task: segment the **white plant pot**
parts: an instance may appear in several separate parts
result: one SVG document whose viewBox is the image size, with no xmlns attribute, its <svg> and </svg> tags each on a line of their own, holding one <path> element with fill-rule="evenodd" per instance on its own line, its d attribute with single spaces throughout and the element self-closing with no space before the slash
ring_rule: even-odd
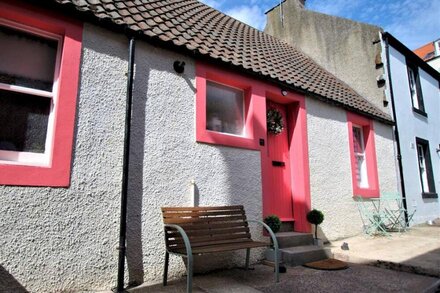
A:
<svg viewBox="0 0 440 293">
<path fill-rule="evenodd" d="M 324 243 L 323 239 L 319 239 L 318 237 L 318 239 L 314 238 L 314 245 L 316 246 L 320 246 L 321 248 L 324 244 Z"/>
</svg>

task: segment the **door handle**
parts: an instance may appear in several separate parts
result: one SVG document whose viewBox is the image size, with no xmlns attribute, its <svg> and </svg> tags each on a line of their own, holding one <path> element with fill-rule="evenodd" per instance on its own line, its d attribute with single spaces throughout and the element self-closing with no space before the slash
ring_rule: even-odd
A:
<svg viewBox="0 0 440 293">
<path fill-rule="evenodd" d="M 285 162 L 279 161 L 272 161 L 272 165 L 274 166 L 281 167 L 285 166 Z"/>
</svg>

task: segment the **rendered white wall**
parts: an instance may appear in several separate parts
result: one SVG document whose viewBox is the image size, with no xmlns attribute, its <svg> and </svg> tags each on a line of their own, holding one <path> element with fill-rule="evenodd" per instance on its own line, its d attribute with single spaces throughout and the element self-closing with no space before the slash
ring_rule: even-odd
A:
<svg viewBox="0 0 440 293">
<path fill-rule="evenodd" d="M 398 127 L 399 131 L 405 189 L 408 207 L 409 212 L 416 210 L 413 220 L 415 224 L 434 219 L 440 216 L 440 206 L 439 199 L 422 199 L 420 179 L 415 138 L 418 137 L 429 141 L 430 152 L 436 190 L 437 194 L 440 192 L 440 159 L 439 154 L 435 149 L 439 147 L 440 139 L 440 102 L 439 85 L 437 81 L 419 67 L 419 72 L 424 103 L 427 118 L 412 111 L 412 104 L 410 95 L 405 56 L 391 46 L 390 48 L 390 60 L 391 74 Z"/>
<path fill-rule="evenodd" d="M 32 292 L 86 291 L 108 290 L 116 285 L 121 183 L 127 71 L 128 39 L 124 36 L 85 23 L 83 38 L 83 52 L 71 184 L 70 188 L 45 188 L 0 186 L 0 280 L 10 280 L 13 286 L 21 286 Z M 195 62 L 188 57 L 153 47 L 137 40 L 131 156 L 128 209 L 126 280 L 132 282 L 160 282 L 162 277 L 164 250 L 163 228 L 160 207 L 190 205 L 192 201 L 189 185 L 191 180 L 195 180 L 200 196 L 199 205 L 221 205 L 244 204 L 249 218 L 261 219 L 262 211 L 260 152 L 201 144 L 195 142 Z M 245 250 L 196 260 L 198 270 L 211 269 L 220 266 L 243 265 Z M 184 273 L 185 269 L 180 258 L 171 256 L 170 279 Z M 182 76 L 175 73 L 172 65 L 175 60 L 186 61 L 185 72 Z M 261 250 L 253 250 L 251 262 L 262 257 Z M 260 229 L 253 229 L 255 239 L 261 238 Z"/>
<path fill-rule="evenodd" d="M 200 196 L 198 205 L 223 205 L 244 204 L 248 218 L 262 219 L 261 161 L 259 152 L 235 148 L 223 147 L 197 143 L 195 137 L 195 62 L 189 58 L 138 42 L 136 60 L 136 77 L 134 93 L 135 103 L 135 136 L 132 142 L 133 163 L 137 164 L 134 169 L 131 185 L 132 203 L 131 209 L 133 213 L 129 226 L 141 228 L 142 235 L 138 242 L 142 242 L 143 264 L 146 280 L 159 282 L 162 276 L 164 252 L 165 254 L 160 206 L 191 206 L 190 183 L 194 179 Z M 218 265 L 244 265 L 244 250 L 227 254 L 218 254 L 196 260 L 198 268 L 214 268 Z M 183 263 L 179 258 L 171 256 L 170 276 L 181 275 L 184 271 Z M 183 60 L 186 64 L 184 73 L 179 75 L 174 72 L 172 63 L 176 60 Z M 138 268 L 132 268 L 136 275 L 142 274 L 138 263 Z M 256 250 L 251 254 L 254 259 L 262 255 Z M 253 235 L 258 238 L 259 234 L 254 231 Z M 134 232 L 134 236 L 141 234 Z"/>
<path fill-rule="evenodd" d="M 127 39 L 86 25 L 84 29 L 81 73 L 71 177 L 71 184 L 69 188 L 51 188 L 0 186 L 0 262 L 4 275 L 0 275 L 0 281 L 16 279 L 15 285 L 19 284 L 31 292 L 55 292 L 75 290 L 109 289 L 115 285 L 117 266 L 117 252 L 115 248 L 118 242 L 119 215 L 122 163 L 126 77 L 127 64 L 126 59 Z M 21 292 L 16 287 L 10 292 Z"/>
<path fill-rule="evenodd" d="M 347 118 L 345 110 L 331 106 L 309 97 L 306 101 L 310 173 L 311 197 L 311 207 L 323 211 L 325 219 L 321 226 L 321 236 L 331 240 L 352 236 L 362 232 L 362 221 L 357 207 L 353 197 L 352 177 L 350 157 Z M 374 122 L 379 184 L 380 191 L 396 191 L 397 187 L 391 126 Z"/>
</svg>

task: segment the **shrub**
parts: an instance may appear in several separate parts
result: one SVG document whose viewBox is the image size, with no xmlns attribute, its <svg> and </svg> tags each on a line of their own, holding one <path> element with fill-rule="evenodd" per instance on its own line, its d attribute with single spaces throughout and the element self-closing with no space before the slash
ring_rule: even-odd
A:
<svg viewBox="0 0 440 293">
<path fill-rule="evenodd" d="M 281 222 L 278 216 L 276 215 L 269 215 L 264 219 L 264 223 L 265 223 L 271 228 L 274 233 L 276 233 L 280 230 L 281 226 Z"/>
<path fill-rule="evenodd" d="M 315 225 L 315 237 L 317 240 L 317 231 L 318 225 L 322 223 L 324 219 L 324 216 L 322 212 L 318 210 L 314 209 L 309 212 L 308 212 L 306 217 L 308 222 Z"/>
</svg>

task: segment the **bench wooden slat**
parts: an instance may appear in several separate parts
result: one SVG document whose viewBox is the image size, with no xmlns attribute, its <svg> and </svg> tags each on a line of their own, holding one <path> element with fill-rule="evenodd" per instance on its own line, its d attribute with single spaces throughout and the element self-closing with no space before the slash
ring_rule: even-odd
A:
<svg viewBox="0 0 440 293">
<path fill-rule="evenodd" d="M 253 240 L 248 238 L 240 238 L 238 239 L 226 239 L 213 241 L 209 241 L 193 243 L 191 245 L 192 248 L 197 247 L 203 247 L 221 245 L 225 244 L 238 243 L 253 242 Z M 170 246 L 169 245 L 170 249 L 178 249 L 185 248 L 185 245 L 182 243 L 178 243 Z"/>
<path fill-rule="evenodd" d="M 165 224 L 171 224 L 190 223 L 201 223 L 218 222 L 239 221 L 243 222 L 246 218 L 247 217 L 243 215 L 241 216 L 217 217 L 191 218 L 164 218 L 163 220 Z"/>
<path fill-rule="evenodd" d="M 203 211 L 218 210 L 222 211 L 227 210 L 242 210 L 244 209 L 242 205 L 237 205 L 235 206 L 226 206 L 206 207 L 162 207 L 162 212 L 175 211 Z"/>
<path fill-rule="evenodd" d="M 174 218 L 193 217 L 216 216 L 220 216 L 225 215 L 225 216 L 234 215 L 244 215 L 244 211 L 242 210 L 235 210 L 219 211 L 215 210 L 217 211 L 203 211 L 191 212 L 187 211 L 181 212 L 168 212 L 163 214 L 164 219 L 165 218 Z"/>
<path fill-rule="evenodd" d="M 240 227 L 248 227 L 248 226 L 247 222 L 222 222 L 218 223 L 214 222 L 215 223 L 205 223 L 207 224 L 201 223 L 184 223 L 178 224 L 186 231 L 206 230 L 213 229 L 227 228 Z"/>
<path fill-rule="evenodd" d="M 231 234 L 236 233 L 249 232 L 249 228 L 247 227 L 238 227 L 240 228 L 220 229 L 207 229 L 191 231 L 185 231 L 189 238 L 191 239 L 192 236 L 199 236 L 212 235 Z M 181 238 L 181 234 L 176 230 L 171 230 L 167 231 L 167 237 Z"/>
<path fill-rule="evenodd" d="M 216 245 L 199 247 L 194 247 L 193 250 L 193 254 L 199 254 L 212 253 L 230 251 L 249 248 L 265 247 L 269 246 L 269 243 L 253 241 L 247 241 L 249 242 L 228 243 Z M 179 248 L 181 249 L 176 249 L 170 251 L 176 252 L 174 253 L 186 254 L 185 248 Z"/>
<path fill-rule="evenodd" d="M 192 246 L 196 243 L 203 243 L 208 241 L 211 242 L 226 240 L 231 239 L 250 239 L 250 234 L 248 233 L 233 233 L 235 234 L 231 234 L 225 235 L 226 234 L 216 235 L 199 236 L 193 237 L 189 237 L 189 239 Z M 169 239 L 168 244 L 170 245 L 184 243 L 184 242 L 182 238 L 175 238 L 173 239 Z"/>
</svg>

